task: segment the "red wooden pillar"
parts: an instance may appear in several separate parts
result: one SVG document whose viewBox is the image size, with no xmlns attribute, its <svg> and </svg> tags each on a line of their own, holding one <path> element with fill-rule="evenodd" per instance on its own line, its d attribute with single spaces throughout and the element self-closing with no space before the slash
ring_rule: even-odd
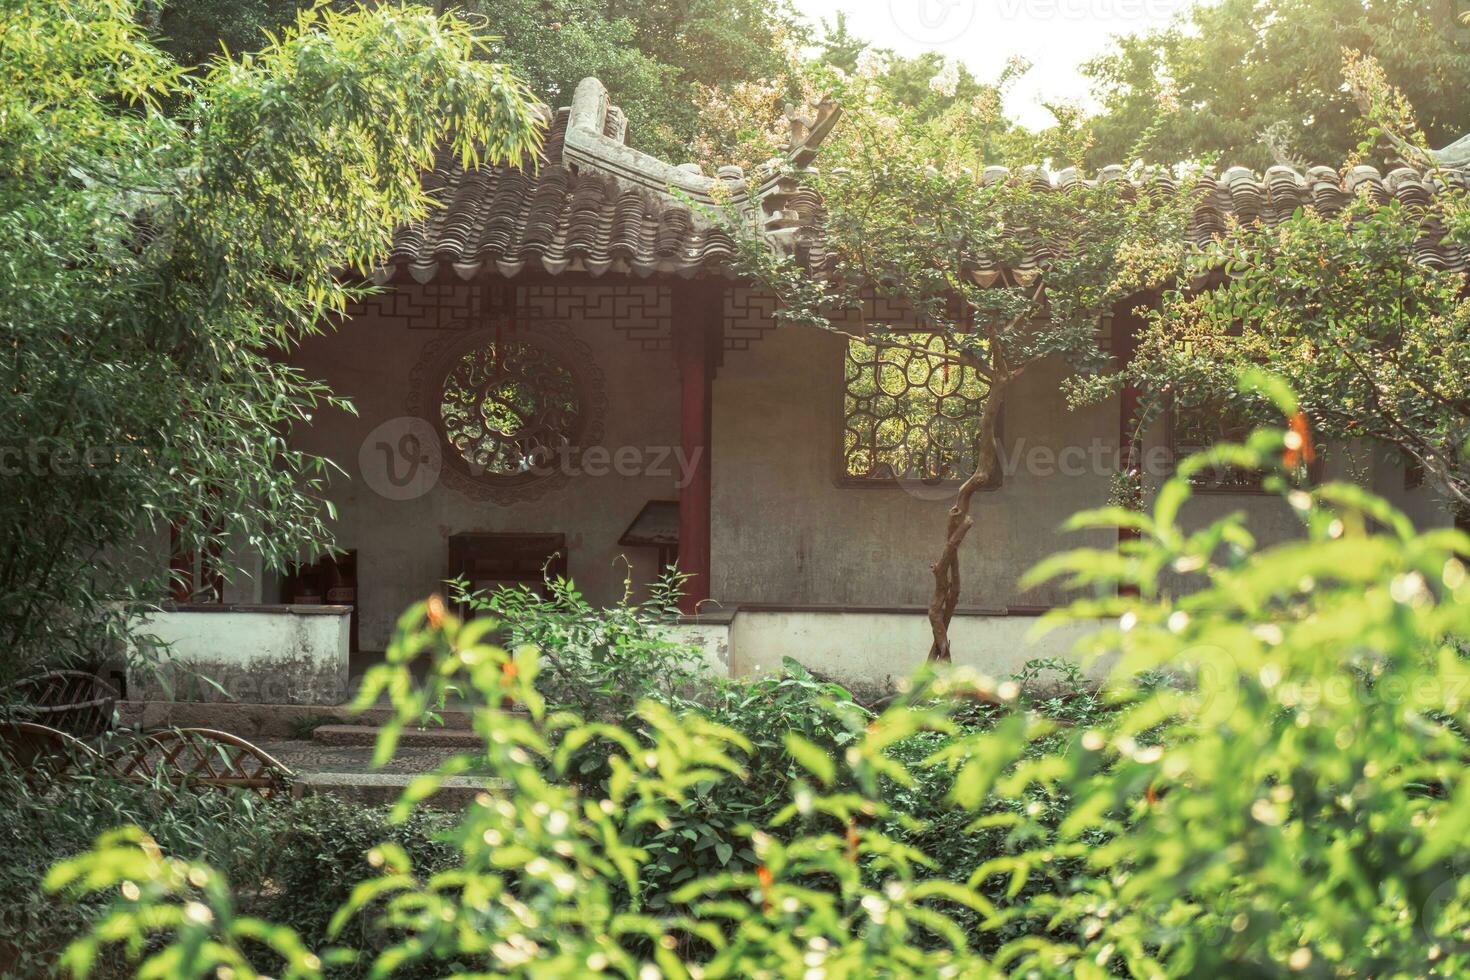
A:
<svg viewBox="0 0 1470 980">
<path fill-rule="evenodd" d="M 711 452 L 712 406 L 711 387 L 722 341 L 724 285 L 713 281 L 680 281 L 673 286 L 671 312 L 681 396 L 681 442 L 687 482 L 679 489 L 679 569 L 692 577 L 686 582 L 680 609 L 692 615 L 711 594 L 711 507 L 712 465 Z"/>
</svg>

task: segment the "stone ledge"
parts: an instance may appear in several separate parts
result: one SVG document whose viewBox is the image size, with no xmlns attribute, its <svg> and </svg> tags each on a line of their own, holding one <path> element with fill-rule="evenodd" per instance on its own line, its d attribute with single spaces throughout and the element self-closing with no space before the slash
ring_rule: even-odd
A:
<svg viewBox="0 0 1470 980">
<path fill-rule="evenodd" d="M 159 606 L 160 611 L 172 613 L 214 613 L 285 614 L 311 616 L 326 615 L 337 616 L 350 615 L 353 609 L 351 605 L 323 604 L 250 604 L 228 603 L 164 603 Z"/>
<path fill-rule="evenodd" d="M 304 727 L 321 721 L 335 724 L 380 725 L 395 713 L 390 707 L 373 707 L 356 714 L 346 705 L 335 706 L 230 702 L 189 702 L 154 700 L 138 701 L 119 701 L 117 708 L 120 724 L 124 727 L 141 729 L 203 727 L 226 731 L 251 740 L 262 738 L 288 738 L 300 735 Z M 471 713 L 463 709 L 449 708 L 438 712 L 444 722 L 440 729 L 467 730 L 471 727 Z"/>
</svg>

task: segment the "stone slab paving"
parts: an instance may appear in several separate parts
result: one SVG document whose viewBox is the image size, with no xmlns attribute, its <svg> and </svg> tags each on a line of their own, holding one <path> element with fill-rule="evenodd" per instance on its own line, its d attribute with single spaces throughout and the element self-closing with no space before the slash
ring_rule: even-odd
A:
<svg viewBox="0 0 1470 980">
<path fill-rule="evenodd" d="M 369 805 L 390 805 L 397 802 L 411 776 L 379 773 L 318 773 L 301 776 L 293 783 L 293 794 L 298 797 L 313 795 L 328 795 Z M 484 794 L 504 792 L 505 787 L 498 784 L 486 786 L 486 781 L 467 777 L 452 777 L 442 781 L 437 791 L 421 805 L 443 810 L 459 809 L 469 806 Z"/>
<path fill-rule="evenodd" d="M 371 764 L 374 747 L 370 745 L 338 745 L 308 740 L 286 740 L 266 739 L 255 743 L 297 773 L 370 773 L 412 775 L 431 771 L 451 756 L 456 754 L 456 748 L 440 746 L 398 746 L 394 757 L 381 769 L 373 769 Z"/>
</svg>

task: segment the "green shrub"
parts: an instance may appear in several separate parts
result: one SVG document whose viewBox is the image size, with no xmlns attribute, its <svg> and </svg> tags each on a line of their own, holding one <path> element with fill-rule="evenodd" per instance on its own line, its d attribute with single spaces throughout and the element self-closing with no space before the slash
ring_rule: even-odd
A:
<svg viewBox="0 0 1470 980">
<path fill-rule="evenodd" d="M 267 815 L 270 851 L 263 861 L 266 886 L 253 902 L 242 904 L 242 909 L 263 919 L 288 926 L 317 946 L 326 944 L 333 915 L 348 901 L 357 882 L 375 873 L 367 857 L 376 845 L 388 842 L 409 856 L 416 867 L 430 873 L 450 869 L 457 864 L 456 850 L 443 839 L 455 822 L 451 815 L 433 810 L 418 811 L 402 822 L 390 821 L 388 807 L 374 807 L 329 796 L 313 796 L 272 808 Z M 357 949 L 368 950 L 387 945 L 387 938 L 364 917 L 355 920 L 341 938 Z M 365 975 L 365 970 L 343 967 L 339 975 Z"/>
<path fill-rule="evenodd" d="M 233 901 L 242 912 L 291 927 L 313 945 L 325 945 L 332 916 L 349 897 L 356 881 L 375 872 L 366 856 L 376 844 L 392 840 L 422 868 L 443 870 L 455 865 L 455 850 L 439 839 L 454 819 L 435 810 L 415 814 L 403 823 L 390 823 L 387 807 L 371 807 L 323 796 L 266 802 L 252 795 L 172 790 L 169 786 L 83 778 L 58 784 L 39 796 L 7 767 L 0 769 L 0 841 L 7 859 L 0 868 L 0 976 L 35 977 L 51 973 L 62 950 L 107 907 L 103 895 L 78 903 L 62 901 L 43 890 L 42 879 L 60 855 L 84 853 L 100 835 L 119 826 L 138 825 L 167 852 L 210 864 L 234 883 Z M 370 949 L 386 941 L 363 922 L 350 938 L 359 948 Z M 365 970 L 344 966 L 334 976 L 365 975 Z M 132 976 L 120 964 L 103 975 Z"/>
<path fill-rule="evenodd" d="M 461 581 L 451 582 L 451 599 L 474 615 L 490 615 L 499 626 L 500 639 L 508 649 L 529 645 L 543 652 L 537 688 L 552 706 L 574 709 L 589 719 L 612 721 L 628 718 L 641 700 L 651 698 L 681 706 L 706 679 L 707 666 L 701 653 L 671 638 L 666 626 L 679 620 L 677 603 L 684 576 L 672 571 L 655 582 L 647 602 L 631 601 L 631 582 L 627 583 L 623 600 L 610 608 L 593 607 L 568 579 L 547 577 L 544 593 L 522 586 L 472 591 Z"/>
<path fill-rule="evenodd" d="M 0 757 L 0 851 L 6 858 L 0 865 L 0 971 L 19 977 L 45 976 L 61 951 L 78 934 L 85 931 L 107 902 L 100 895 L 79 903 L 62 902 L 41 887 L 47 871 L 61 856 L 85 852 L 102 832 L 124 825 L 138 825 L 170 853 L 210 862 L 246 889 L 261 879 L 260 861 L 269 851 L 261 801 L 254 797 L 221 794 L 173 793 L 165 786 L 140 785 L 84 778 L 60 784 L 43 794 L 34 793 L 7 761 Z"/>
<path fill-rule="evenodd" d="M 799 663 L 787 658 L 780 673 L 747 683 L 726 681 L 710 684 L 700 702 L 685 707 L 738 734 L 741 741 L 729 749 L 732 760 L 740 766 L 740 778 L 711 780 L 695 785 L 681 801 L 666 809 L 663 820 L 636 831 L 631 839 L 649 855 L 640 872 L 641 890 L 650 909 L 668 910 L 675 906 L 671 896 L 686 882 L 725 872 L 749 872 L 758 861 L 749 843 L 748 827 L 768 827 L 790 801 L 790 786 L 805 773 L 789 746 L 796 738 L 831 756 L 858 738 L 854 732 L 873 717 L 841 685 L 817 680 Z M 791 837 L 790 831 L 774 830 L 778 839 Z"/>
<path fill-rule="evenodd" d="M 647 701 L 617 724 L 550 709 L 538 688 L 539 657 L 529 647 L 510 653 L 487 643 L 493 622 L 460 623 L 433 604 L 408 611 L 384 663 L 366 679 L 364 704 L 388 692 L 397 709 L 378 746 L 382 757 L 451 684 L 473 697 L 484 750 L 447 764 L 440 776 L 482 767 L 510 788 L 469 808 L 445 837 L 454 857 L 447 871 L 385 842 L 331 927 L 383 976 L 405 970 L 553 977 L 600 971 L 643 977 L 995 975 L 1056 976 L 1456 976 L 1470 969 L 1470 746 L 1460 732 L 1470 701 L 1470 664 L 1445 637 L 1470 637 L 1470 537 L 1451 529 L 1418 533 L 1385 503 L 1352 486 L 1291 487 L 1279 466 L 1284 434 L 1270 431 L 1186 462 L 1145 514 L 1115 508 L 1079 516 L 1073 527 L 1136 527 L 1138 540 L 1056 556 L 1037 571 L 1091 595 L 1044 625 L 1080 618 L 1110 620 L 1083 647 L 1119 658 L 1106 689 L 1032 693 L 958 670 L 919 678 L 876 717 L 795 671 L 708 713 Z M 167 855 L 139 830 L 125 830 L 53 869 L 46 884 L 58 892 L 113 896 L 105 922 L 72 946 L 71 963 L 83 967 L 111 940 L 163 943 L 145 968 L 172 976 L 202 976 L 222 966 L 245 978 L 262 942 L 284 961 L 283 975 L 309 977 L 350 948 L 311 954 L 295 932 L 245 917 L 219 871 Z M 1191 473 L 1203 465 L 1274 469 L 1266 481 L 1302 519 L 1304 539 L 1259 551 L 1238 514 L 1196 528 L 1180 524 Z M 601 742 L 607 779 L 589 783 L 572 770 L 578 752 Z M 405 820 L 439 776 L 412 785 L 394 815 Z M 1162 592 L 1164 572 L 1192 580 L 1178 595 Z M 423 656 L 432 664 L 421 684 L 408 668 Z"/>
</svg>

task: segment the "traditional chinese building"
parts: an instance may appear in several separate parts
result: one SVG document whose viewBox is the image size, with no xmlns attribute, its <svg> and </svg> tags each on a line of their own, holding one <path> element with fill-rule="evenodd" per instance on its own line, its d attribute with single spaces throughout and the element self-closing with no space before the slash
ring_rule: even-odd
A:
<svg viewBox="0 0 1470 980">
<path fill-rule="evenodd" d="M 820 263 L 822 204 L 784 169 L 810 166 L 837 116 L 832 106 L 796 124 L 786 159 L 756 175 L 666 164 L 626 145 L 628 121 L 594 78 L 552 120 L 538 170 L 501 167 L 466 171 L 447 158 L 430 178 L 444 205 L 421 225 L 401 230 L 377 279 L 383 287 L 339 327 L 294 351 L 291 363 L 355 403 L 358 415 L 326 409 L 296 438 L 300 448 L 335 460 L 351 477 L 333 485 L 341 556 L 282 579 L 262 576 L 230 586 L 225 597 L 243 602 L 352 605 L 356 647 L 381 651 L 401 610 L 460 575 L 479 585 L 540 582 L 543 567 L 568 575 L 594 603 L 616 602 L 629 579 L 639 595 L 670 561 L 691 576 L 685 601 L 693 630 L 735 674 L 778 663 L 785 654 L 853 681 L 904 675 L 927 651 L 926 605 L 954 478 L 973 466 L 976 448 L 959 437 L 984 392 L 978 381 L 908 351 L 883 350 L 824 331 L 777 325 L 771 300 L 732 273 L 735 242 L 700 210 L 730 199 L 754 213 L 773 245 Z M 1028 374 L 1008 398 L 1001 434 L 1002 478 L 975 502 L 976 525 L 963 547 L 964 601 L 954 628 L 955 659 L 1002 673 L 1041 651 L 1023 640 L 1037 614 L 1062 598 L 1052 589 L 1021 590 L 1019 575 L 1059 546 L 1108 545 L 1108 535 L 1062 538 L 1056 529 L 1069 514 L 1106 501 L 1137 396 L 1073 413 L 1060 392 L 1061 368 Z M 1414 203 L 1430 192 L 1414 171 L 1273 169 L 1262 178 L 1237 168 L 1204 182 L 1192 232 L 1202 244 L 1233 220 L 1278 222 L 1303 204 L 1336 209 L 1360 191 Z M 1245 485 L 1217 487 L 1191 504 L 1201 519 L 1245 507 L 1260 538 L 1292 534 L 1296 520 L 1275 500 Z M 1399 466 L 1382 459 L 1372 467 L 1375 487 L 1427 523 L 1447 522 L 1430 490 L 1411 488 Z M 1146 437 L 1140 462 L 1155 475 L 1192 439 L 1188 419 Z M 1126 358 L 1134 326 L 1131 300 L 1100 326 L 1115 355 Z M 912 326 L 905 310 L 874 298 L 863 319 Z M 1431 239 L 1424 260 L 1463 267 L 1465 255 Z M 1067 172 L 1034 176 L 1056 187 L 1081 178 Z M 1097 179 L 1127 179 L 1116 167 Z M 1063 634 L 1045 652 L 1068 646 Z"/>
</svg>

